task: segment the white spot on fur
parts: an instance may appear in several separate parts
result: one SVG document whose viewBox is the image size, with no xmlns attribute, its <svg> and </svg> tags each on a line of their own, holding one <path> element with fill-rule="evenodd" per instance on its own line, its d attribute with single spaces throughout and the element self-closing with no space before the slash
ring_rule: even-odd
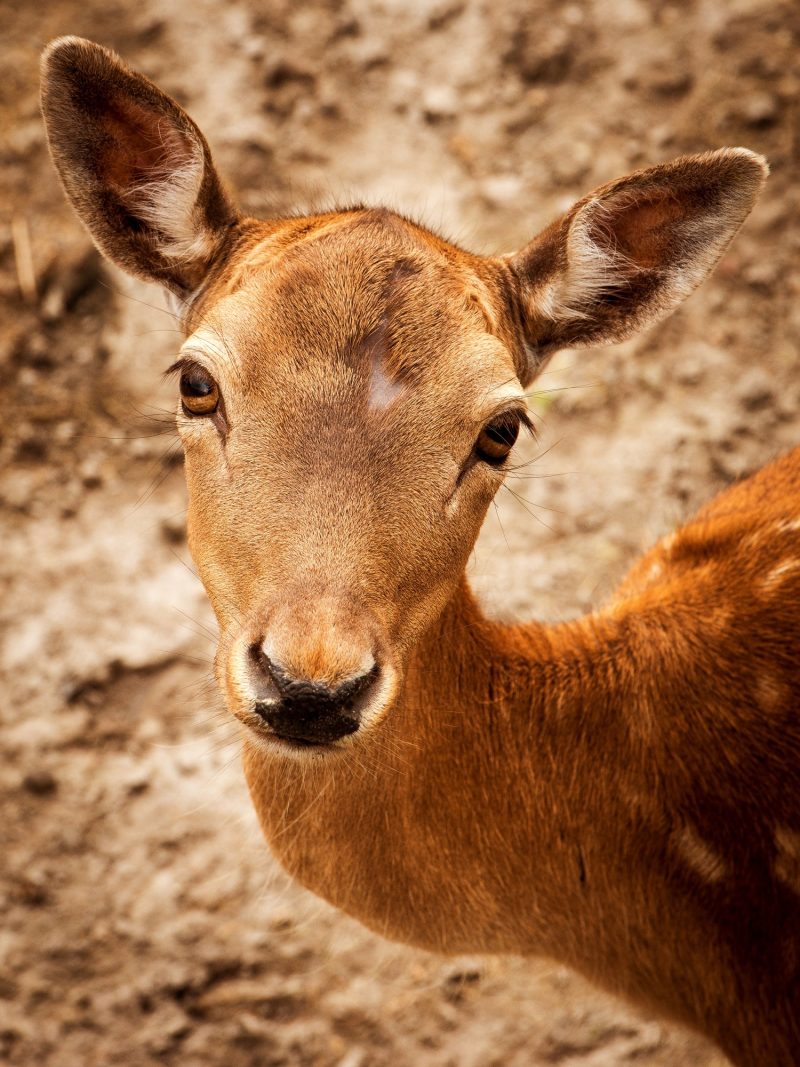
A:
<svg viewBox="0 0 800 1067">
<path fill-rule="evenodd" d="M 775 874 L 785 884 L 795 892 L 800 894 L 800 833 L 779 825 L 775 832 L 775 845 L 777 853 L 775 864 Z"/>
<path fill-rule="evenodd" d="M 369 408 L 373 410 L 384 410 L 404 391 L 404 387 L 387 376 L 379 360 L 375 359 L 372 364 L 369 391 Z"/>
<path fill-rule="evenodd" d="M 772 536 L 765 533 L 764 529 L 758 529 L 744 536 L 740 542 L 740 548 L 750 551 L 756 551 L 760 550 L 764 543 L 767 536 Z"/>
<path fill-rule="evenodd" d="M 706 842 L 699 835 L 692 827 L 687 826 L 674 835 L 674 843 L 677 850 L 686 863 L 705 881 L 715 884 L 728 874 L 728 868 L 724 859 Z"/>
<path fill-rule="evenodd" d="M 645 582 L 654 582 L 663 576 L 664 570 L 662 561 L 659 559 L 655 559 L 650 565 L 645 575 Z"/>
<path fill-rule="evenodd" d="M 762 672 L 754 679 L 754 687 L 756 699 L 761 710 L 771 714 L 781 710 L 787 695 L 785 685 L 773 674 Z"/>
<path fill-rule="evenodd" d="M 791 520 L 782 520 L 777 523 L 776 530 L 779 533 L 783 533 L 800 532 L 800 519 L 795 519 Z"/>
<path fill-rule="evenodd" d="M 800 560 L 785 560 L 772 568 L 760 583 L 762 591 L 769 593 L 776 591 L 789 576 L 800 570 Z"/>
</svg>

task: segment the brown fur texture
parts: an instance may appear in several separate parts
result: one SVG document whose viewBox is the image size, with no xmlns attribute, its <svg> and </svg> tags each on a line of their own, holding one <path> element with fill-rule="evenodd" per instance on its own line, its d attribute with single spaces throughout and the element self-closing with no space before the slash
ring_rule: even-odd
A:
<svg viewBox="0 0 800 1067">
<path fill-rule="evenodd" d="M 473 256 L 386 210 L 362 208 L 297 219 L 242 220 L 226 205 L 204 145 L 176 105 L 97 46 L 69 41 L 52 46 L 45 67 L 45 114 L 64 186 L 100 245 L 121 265 L 188 291 L 182 364 L 212 377 L 225 403 L 212 418 L 177 416 L 186 454 L 190 546 L 220 623 L 217 674 L 231 710 L 245 726 L 245 771 L 264 832 L 280 861 L 303 883 L 384 935 L 437 950 L 542 953 L 563 960 L 601 984 L 706 1032 L 739 1067 L 800 1065 L 800 664 L 797 657 L 800 580 L 800 450 L 724 494 L 639 562 L 608 607 L 572 623 L 505 625 L 485 619 L 466 586 L 463 569 L 504 469 L 481 460 L 475 442 L 492 419 L 522 410 L 525 386 L 554 346 L 620 338 L 667 313 L 709 272 L 749 211 L 767 172 L 763 161 L 740 148 L 687 158 L 614 181 L 587 197 L 518 255 L 492 259 Z M 155 111 L 172 123 L 168 145 L 203 144 L 204 178 L 191 214 L 218 239 L 199 279 L 165 272 L 166 237 L 121 213 L 119 189 L 141 167 L 143 114 Z M 336 687 L 377 665 L 355 734 L 313 750 L 290 745 L 268 730 L 259 715 L 253 651 L 269 647 L 269 659 L 306 683 Z M 109 98 L 124 121 L 102 136 L 77 137 L 75 123 L 107 119 Z M 99 68 L 103 89 L 85 88 Z"/>
</svg>

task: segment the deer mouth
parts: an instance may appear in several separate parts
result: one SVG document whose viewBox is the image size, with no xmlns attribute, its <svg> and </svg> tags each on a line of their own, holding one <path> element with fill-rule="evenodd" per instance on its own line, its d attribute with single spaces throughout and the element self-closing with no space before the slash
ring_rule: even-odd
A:
<svg viewBox="0 0 800 1067">
<path fill-rule="evenodd" d="M 301 718 L 291 718 L 287 724 L 288 714 L 284 711 L 272 713 L 262 706 L 256 706 L 256 714 L 264 720 L 272 736 L 282 742 L 300 747 L 328 747 L 357 732 L 360 726 L 360 714 L 355 713 L 346 716 L 338 714 L 330 715 L 323 720 L 317 719 L 308 724 Z"/>
<path fill-rule="evenodd" d="M 305 756 L 327 757 L 336 753 L 341 753 L 344 749 L 347 737 L 352 735 L 344 735 L 345 742 L 340 738 L 322 739 L 305 737 L 299 734 L 277 731 L 265 723 L 262 717 L 255 712 L 239 717 L 246 727 L 251 738 L 264 750 L 273 756 L 280 755 L 298 758 Z"/>
</svg>

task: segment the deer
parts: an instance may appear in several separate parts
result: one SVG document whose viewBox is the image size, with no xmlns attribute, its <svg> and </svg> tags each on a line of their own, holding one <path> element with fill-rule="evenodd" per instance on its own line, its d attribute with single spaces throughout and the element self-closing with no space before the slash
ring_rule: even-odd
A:
<svg viewBox="0 0 800 1067">
<path fill-rule="evenodd" d="M 768 174 L 766 160 L 745 148 L 721 148 L 639 170 L 594 189 L 516 253 L 473 255 L 392 210 L 361 205 L 261 220 L 242 216 L 219 176 L 203 134 L 179 104 L 101 45 L 67 36 L 50 43 L 42 60 L 42 106 L 51 153 L 67 197 L 102 253 L 130 275 L 158 283 L 171 299 L 184 339 L 171 370 L 178 379 L 176 418 L 185 456 L 188 546 L 219 622 L 215 672 L 229 711 L 241 726 L 244 775 L 266 839 L 278 861 L 300 883 L 384 937 L 440 953 L 504 953 L 551 957 L 621 997 L 707 1035 L 737 1067 L 796 1067 L 800 1062 L 800 448 L 728 488 L 640 559 L 607 604 L 567 623 L 499 622 L 483 613 L 464 577 L 468 557 L 521 434 L 533 429 L 525 392 L 557 349 L 619 342 L 668 315 L 710 273 L 754 206 Z"/>
</svg>

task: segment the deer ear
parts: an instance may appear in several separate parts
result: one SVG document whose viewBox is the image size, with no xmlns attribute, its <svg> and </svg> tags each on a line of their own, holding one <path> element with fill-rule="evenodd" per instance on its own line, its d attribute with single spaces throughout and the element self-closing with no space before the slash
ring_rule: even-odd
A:
<svg viewBox="0 0 800 1067">
<path fill-rule="evenodd" d="M 560 348 L 619 341 L 665 317 L 709 274 L 753 207 L 769 170 L 764 159 L 748 150 L 736 147 L 684 158 L 629 175 L 594 190 L 517 254 L 506 257 L 513 274 L 516 300 L 522 311 L 523 330 L 528 351 L 530 380 L 550 353 Z"/>
<path fill-rule="evenodd" d="M 179 295 L 197 288 L 238 218 L 215 171 L 205 139 L 190 117 L 171 99 L 146 78 L 128 68 L 114 53 L 96 44 L 73 36 L 52 41 L 42 58 L 42 108 L 52 156 L 68 198 L 101 251 L 130 274 L 160 282 Z"/>
</svg>

